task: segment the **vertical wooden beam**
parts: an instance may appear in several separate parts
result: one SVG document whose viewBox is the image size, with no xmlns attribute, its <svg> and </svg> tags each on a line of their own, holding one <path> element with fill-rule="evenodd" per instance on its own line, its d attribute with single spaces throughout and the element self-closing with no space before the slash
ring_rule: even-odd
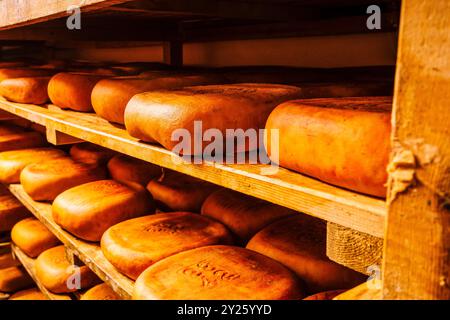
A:
<svg viewBox="0 0 450 320">
<path fill-rule="evenodd" d="M 402 3 L 402 7 L 394 103 L 392 140 L 393 146 L 393 153 L 391 157 L 388 199 L 388 210 L 383 273 L 383 299 L 450 299 L 450 122 L 450 2 L 446 0 L 409 0 Z"/>
<path fill-rule="evenodd" d="M 163 58 L 165 63 L 174 66 L 179 67 L 183 65 L 183 45 L 182 41 L 178 39 L 174 39 L 166 42 L 164 42 L 163 49 Z"/>
</svg>

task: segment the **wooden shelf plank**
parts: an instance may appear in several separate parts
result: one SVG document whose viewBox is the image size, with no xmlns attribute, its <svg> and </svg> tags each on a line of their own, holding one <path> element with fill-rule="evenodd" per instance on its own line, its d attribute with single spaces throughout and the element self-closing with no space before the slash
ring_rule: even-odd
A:
<svg viewBox="0 0 450 320">
<path fill-rule="evenodd" d="M 347 291 L 335 297 L 333 300 L 382 300 L 381 280 L 375 279 L 370 280 L 370 281 L 363 283 L 358 286 Z"/>
<path fill-rule="evenodd" d="M 35 260 L 29 257 L 19 248 L 13 244 L 11 244 L 11 248 L 14 255 L 21 263 L 25 269 L 29 274 L 36 284 L 40 290 L 48 299 L 53 300 L 72 300 L 71 295 L 67 294 L 55 294 L 51 292 L 42 285 L 39 280 L 36 276 L 34 264 L 35 266 Z"/>
<path fill-rule="evenodd" d="M 107 261 L 102 252 L 100 247 L 95 243 L 88 243 L 80 240 L 65 231 L 55 223 L 52 217 L 51 204 L 36 202 L 30 198 L 23 189 L 21 185 L 10 185 L 9 189 L 30 211 L 34 216 L 38 219 L 69 249 L 85 264 L 93 271 L 117 293 L 124 299 L 130 299 L 134 285 L 134 282 L 120 273 Z"/>
<path fill-rule="evenodd" d="M 0 98 L 0 109 L 4 110 L 62 133 L 127 154 L 134 157 L 232 189 L 265 200 L 365 233 L 382 238 L 384 233 L 385 201 L 342 189 L 282 168 L 274 175 L 261 175 L 262 169 L 267 169 L 269 165 L 229 165 L 214 163 L 206 161 L 202 164 L 187 163 L 171 152 L 159 146 L 143 143 L 132 137 L 121 127 L 110 123 L 94 114 L 89 114 L 63 110 L 50 106 L 50 109 L 38 106 L 13 103 Z"/>
</svg>

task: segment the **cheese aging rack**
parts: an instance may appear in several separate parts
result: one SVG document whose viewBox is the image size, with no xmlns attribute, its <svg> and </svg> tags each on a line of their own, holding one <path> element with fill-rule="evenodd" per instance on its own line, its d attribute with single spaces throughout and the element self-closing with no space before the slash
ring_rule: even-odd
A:
<svg viewBox="0 0 450 320">
<path fill-rule="evenodd" d="M 332 36 L 386 32 L 399 35 L 394 44 L 397 50 L 391 136 L 391 149 L 387 198 L 381 199 L 347 190 L 283 168 L 273 175 L 262 174 L 267 165 L 246 164 L 188 163 L 162 147 L 143 142 L 129 135 L 123 126 L 114 125 L 94 114 L 65 110 L 51 104 L 42 105 L 22 104 L 0 99 L 0 121 L 25 119 L 42 127 L 49 143 L 60 146 L 88 142 L 191 176 L 325 220 L 331 225 L 338 225 L 359 235 L 379 241 L 378 255 L 381 272 L 376 286 L 364 284 L 343 294 L 340 299 L 450 299 L 450 244 L 449 240 L 450 208 L 450 141 L 449 137 L 450 63 L 450 2 L 442 0 L 376 1 L 381 9 L 381 30 L 369 30 L 366 25 L 367 15 L 365 9 L 373 2 L 364 0 L 275 1 L 265 0 L 194 0 L 190 1 L 166 0 L 149 1 L 111 0 L 86 0 L 82 1 L 38 0 L 33 1 L 2 0 L 0 6 L 0 57 L 19 55 L 23 51 L 34 52 L 45 57 L 53 57 L 59 53 L 54 44 L 67 44 L 65 53 L 78 46 L 94 44 L 95 48 L 118 47 L 141 43 L 161 45 L 163 62 L 182 67 L 188 44 L 192 43 L 310 37 L 326 42 Z M 118 272 L 104 257 L 99 246 L 78 239 L 58 226 L 52 219 L 50 204 L 33 201 L 20 185 L 12 184 L 7 187 L 14 196 L 64 244 L 69 260 L 87 265 L 123 299 L 130 299 L 134 282 Z M 76 11 L 67 9 L 71 4 L 81 10 L 81 30 L 69 30 L 66 26 L 67 18 Z M 12 244 L 12 250 L 28 269 L 33 269 L 32 260 Z M 51 299 L 69 299 L 77 297 L 58 295 L 43 292 Z M 365 247 L 364 243 L 356 243 L 355 253 Z"/>
</svg>

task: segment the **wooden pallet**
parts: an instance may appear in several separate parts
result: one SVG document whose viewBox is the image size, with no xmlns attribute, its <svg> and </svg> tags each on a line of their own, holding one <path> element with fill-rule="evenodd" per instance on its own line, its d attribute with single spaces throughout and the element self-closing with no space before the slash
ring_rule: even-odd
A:
<svg viewBox="0 0 450 320">
<path fill-rule="evenodd" d="M 26 194 L 21 185 L 10 185 L 10 190 L 30 211 L 34 216 L 38 219 L 65 245 L 69 260 L 75 263 L 79 259 L 93 271 L 119 295 L 122 299 L 130 299 L 133 292 L 134 282 L 117 271 L 105 258 L 98 244 L 94 243 L 89 243 L 80 240 L 65 231 L 53 221 L 51 210 L 51 205 L 47 203 L 40 203 L 33 200 Z"/>
<path fill-rule="evenodd" d="M 25 269 L 34 281 L 42 293 L 50 300 L 73 300 L 74 296 L 71 294 L 55 294 L 51 292 L 42 285 L 39 280 L 36 276 L 35 269 L 35 260 L 29 257 L 19 248 L 13 244 L 11 244 L 12 251 L 14 255 L 21 263 Z"/>
<path fill-rule="evenodd" d="M 89 114 L 70 111 L 64 111 L 54 106 L 43 107 L 39 106 L 13 103 L 0 99 L 0 108 L 13 114 L 39 124 L 46 126 L 48 140 L 54 144 L 62 144 L 86 141 L 103 146 L 134 157 L 244 193 L 265 200 L 371 235 L 378 237 L 383 237 L 384 231 L 384 222 L 386 210 L 385 201 L 342 189 L 285 169 L 280 168 L 276 174 L 270 175 L 261 174 L 269 169 L 269 165 L 231 165 L 219 164 L 206 161 L 202 164 L 196 164 L 188 163 L 164 148 L 155 145 L 143 143 L 129 135 L 124 128 L 110 123 L 94 114 Z"/>
</svg>

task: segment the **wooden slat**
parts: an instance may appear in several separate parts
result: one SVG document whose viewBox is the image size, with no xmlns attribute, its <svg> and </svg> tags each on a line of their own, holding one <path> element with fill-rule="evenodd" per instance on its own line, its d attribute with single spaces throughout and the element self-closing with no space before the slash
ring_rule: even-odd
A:
<svg viewBox="0 0 450 320">
<path fill-rule="evenodd" d="M 11 244 L 12 251 L 15 257 L 18 259 L 34 281 L 40 290 L 48 299 L 53 300 L 72 300 L 71 296 L 67 294 L 55 294 L 51 292 L 42 285 L 39 280 L 36 276 L 35 269 L 35 260 L 29 257 L 19 248 L 13 244 Z"/>
<path fill-rule="evenodd" d="M 119 295 L 124 299 L 130 299 L 133 290 L 134 282 L 117 271 L 105 258 L 98 244 L 85 242 L 78 239 L 66 232 L 53 221 L 51 210 L 51 205 L 47 203 L 41 203 L 34 201 L 26 194 L 21 185 L 10 185 L 9 189 L 30 211 L 34 216 L 38 219 L 72 252 L 87 266 L 101 278 L 105 282 Z"/>
<path fill-rule="evenodd" d="M 374 279 L 366 282 L 337 296 L 332 300 L 382 300 L 381 287 L 381 281 Z"/>
<path fill-rule="evenodd" d="M 383 296 L 387 299 L 450 299 L 450 114 L 449 110 L 450 92 L 450 2 L 445 0 L 409 0 L 403 2 L 394 100 L 392 141 L 393 151 L 391 158 L 388 199 L 389 207 L 385 245 L 383 276 L 384 280 Z"/>
<path fill-rule="evenodd" d="M 58 111 L 55 107 L 50 110 L 38 106 L 18 104 L 0 100 L 0 108 L 35 122 L 42 124 L 51 125 L 53 129 L 80 139 L 94 143 L 143 160 L 229 188 L 259 198 L 332 222 L 378 237 L 383 237 L 384 229 L 385 202 L 379 199 L 366 196 L 332 186 L 322 182 L 282 168 L 275 174 L 269 176 L 261 174 L 264 169 L 268 169 L 268 165 L 229 165 L 206 162 L 202 164 L 196 164 L 186 163 L 180 158 L 171 152 L 156 145 L 142 143 L 132 137 L 122 128 L 111 124 L 93 114 L 87 114 L 69 111 Z"/>
<path fill-rule="evenodd" d="M 67 16 L 67 9 L 72 5 L 77 5 L 85 12 L 102 9 L 114 5 L 127 2 L 131 0 L 2 0 L 0 3 L 0 30 L 6 29 L 19 26 L 31 24 L 61 17 Z"/>
</svg>

